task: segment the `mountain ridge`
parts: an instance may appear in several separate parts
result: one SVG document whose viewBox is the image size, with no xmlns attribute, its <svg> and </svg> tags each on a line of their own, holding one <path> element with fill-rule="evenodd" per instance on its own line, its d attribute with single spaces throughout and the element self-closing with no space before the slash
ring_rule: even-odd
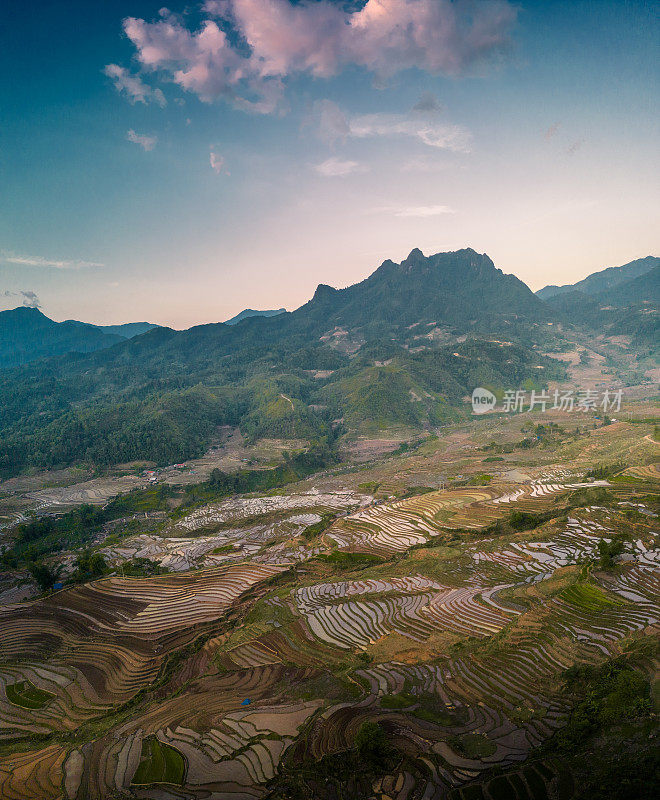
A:
<svg viewBox="0 0 660 800">
<path fill-rule="evenodd" d="M 555 295 L 547 299 L 546 303 L 571 324 L 583 328 L 589 328 L 609 336 L 625 335 L 630 337 L 636 347 L 657 351 L 660 326 L 660 316 L 658 309 L 660 302 L 660 265 L 641 275 L 618 284 L 610 289 L 594 294 L 590 294 L 576 290 Z"/>
<path fill-rule="evenodd" d="M 548 285 L 537 291 L 536 295 L 543 300 L 562 294 L 566 294 L 577 290 L 589 295 L 594 295 L 613 288 L 620 284 L 645 274 L 660 265 L 660 257 L 654 256 L 648 256 L 643 258 L 636 259 L 621 266 L 608 268 L 592 273 L 583 279 L 573 284 L 557 285 Z"/>
<path fill-rule="evenodd" d="M 658 264 L 654 268 L 603 292 L 598 293 L 595 297 L 601 302 L 608 302 L 616 306 L 626 305 L 638 303 L 660 302 L 660 258 Z"/>
<path fill-rule="evenodd" d="M 0 312 L 0 368 L 17 367 L 40 359 L 72 353 L 88 353 L 107 348 L 140 334 L 157 326 L 150 323 L 128 323 L 121 325 L 101 326 L 69 319 L 59 323 L 47 317 L 39 308 L 19 307 Z"/>
<path fill-rule="evenodd" d="M 73 321 L 58 323 L 45 316 L 39 309 L 19 307 L 6 311 L 0 312 L 0 367 L 17 367 L 37 359 L 60 355 L 70 352 L 89 352 L 111 346 L 123 340 L 119 335 L 106 333 L 96 327 Z"/>
</svg>

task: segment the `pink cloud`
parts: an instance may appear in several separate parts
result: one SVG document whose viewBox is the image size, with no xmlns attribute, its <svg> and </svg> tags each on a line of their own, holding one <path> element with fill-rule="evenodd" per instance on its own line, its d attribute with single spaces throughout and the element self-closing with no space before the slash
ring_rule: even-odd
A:
<svg viewBox="0 0 660 800">
<path fill-rule="evenodd" d="M 133 75 L 126 69 L 116 64 L 109 64 L 103 70 L 104 74 L 112 80 L 118 92 L 125 94 L 132 104 L 139 102 L 145 104 L 152 102 L 156 103 L 162 107 L 166 106 L 166 101 L 161 89 L 148 86 L 139 76 Z"/>
<path fill-rule="evenodd" d="M 126 133 L 126 139 L 131 142 L 137 144 L 146 151 L 152 151 L 158 140 L 156 136 L 141 134 L 136 133 L 132 128 Z"/>
<path fill-rule="evenodd" d="M 226 168 L 226 163 L 224 158 L 212 150 L 210 152 L 209 161 L 211 168 L 218 176 L 224 172 L 229 174 Z"/>
<path fill-rule="evenodd" d="M 555 122 L 547 128 L 544 134 L 544 138 L 547 140 L 554 138 L 557 134 L 559 130 L 560 126 L 560 122 Z"/>
<path fill-rule="evenodd" d="M 319 77 L 335 75 L 350 63 L 360 65 L 380 75 L 391 75 L 403 69 L 414 67 L 433 73 L 457 73 L 506 48 L 517 13 L 515 7 L 504 0 L 369 0 L 359 11 L 346 11 L 340 5 L 323 0 L 292 5 L 288 0 L 229 0 L 223 5 L 206 6 L 225 18 L 230 17 L 244 36 L 262 75 L 287 75 L 297 72 L 307 72 Z"/>
<path fill-rule="evenodd" d="M 511 33 L 518 11 L 508 0 L 368 0 L 361 9 L 350 11 L 329 0 L 305 0 L 294 5 L 288 0 L 207 0 L 202 9 L 206 17 L 198 30 L 189 30 L 181 18 L 164 8 L 154 23 L 132 17 L 124 20 L 124 31 L 136 48 L 138 60 L 144 69 L 159 71 L 164 78 L 208 101 L 224 96 L 245 109 L 268 114 L 278 107 L 284 79 L 301 73 L 327 79 L 350 65 L 362 66 L 380 79 L 412 67 L 434 74 L 458 74 L 471 70 L 485 61 L 501 56 L 509 46 Z M 237 47 L 224 31 L 231 27 L 244 44 Z"/>
<path fill-rule="evenodd" d="M 585 139 L 581 138 L 574 141 L 568 146 L 566 151 L 568 155 L 572 156 L 580 150 L 585 143 Z"/>
<path fill-rule="evenodd" d="M 336 73 L 343 58 L 342 50 L 345 45 L 344 29 L 350 16 L 337 5 L 326 2 L 308 2 L 293 6 L 288 0 L 230 0 L 231 16 L 252 50 L 252 61 L 262 76 L 284 76 L 296 72 L 308 72 L 319 77 L 328 77 Z"/>
<path fill-rule="evenodd" d="M 184 89 L 196 93 L 203 101 L 209 101 L 219 96 L 233 93 L 231 87 L 241 79 L 244 69 L 243 60 L 228 43 L 226 35 L 213 20 L 207 20 L 197 32 L 191 32 L 173 15 L 163 9 L 161 19 L 150 24 L 141 19 L 131 18 L 124 19 L 124 31 L 136 47 L 138 59 L 143 67 L 150 70 L 159 70 Z"/>
</svg>

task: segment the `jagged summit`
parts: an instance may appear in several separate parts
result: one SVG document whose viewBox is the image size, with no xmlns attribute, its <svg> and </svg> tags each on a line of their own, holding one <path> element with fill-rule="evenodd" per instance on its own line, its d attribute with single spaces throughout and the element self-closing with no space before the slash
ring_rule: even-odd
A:
<svg viewBox="0 0 660 800">
<path fill-rule="evenodd" d="M 536 322 L 548 319 L 552 313 L 516 276 L 504 274 L 487 254 L 480 254 L 471 248 L 425 256 L 421 249 L 415 247 L 400 264 L 387 259 L 369 276 L 361 282 L 342 289 L 335 289 L 324 284 L 319 285 L 312 299 L 294 313 L 294 319 L 310 318 L 327 330 L 337 325 L 349 329 L 377 327 L 383 331 L 396 329 L 420 322 L 431 322 L 444 325 L 474 329 L 496 327 L 505 319 L 524 318 Z"/>
<path fill-rule="evenodd" d="M 327 284 L 320 283 L 317 287 L 313 296 L 312 301 L 317 301 L 322 300 L 326 298 L 334 296 L 339 290 Z"/>
<path fill-rule="evenodd" d="M 483 267 L 495 267 L 492 259 L 486 254 L 481 254 L 469 247 L 454 251 L 440 252 L 427 256 L 418 248 L 414 248 L 404 260 L 398 266 L 401 271 L 409 273 L 415 270 L 427 268 L 448 269 L 462 265 L 470 268 Z"/>
<path fill-rule="evenodd" d="M 421 264 L 425 262 L 425 257 L 422 251 L 418 248 L 414 248 L 409 254 L 406 259 L 401 262 L 400 266 L 404 271 L 413 269 L 417 265 Z"/>
</svg>

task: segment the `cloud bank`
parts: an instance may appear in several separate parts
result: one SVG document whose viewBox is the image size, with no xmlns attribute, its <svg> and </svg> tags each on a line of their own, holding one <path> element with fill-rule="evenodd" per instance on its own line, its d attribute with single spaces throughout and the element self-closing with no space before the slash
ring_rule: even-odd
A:
<svg viewBox="0 0 660 800">
<path fill-rule="evenodd" d="M 361 67 L 383 80 L 411 67 L 433 74 L 455 75 L 473 71 L 485 63 L 501 58 L 510 47 L 510 35 L 517 18 L 517 8 L 507 0 L 368 0 L 361 8 L 349 8 L 330 0 L 302 0 L 294 5 L 289 0 L 206 0 L 198 25 L 190 25 L 187 17 L 162 8 L 155 22 L 133 17 L 123 20 L 124 32 L 135 48 L 137 59 L 144 72 L 151 72 L 208 102 L 222 97 L 245 109 L 260 113 L 270 113 L 278 109 L 286 79 L 299 75 L 330 79 L 349 66 Z M 151 90 L 142 80 L 118 65 L 107 65 L 106 72 L 132 102 L 166 102 L 160 89 Z"/>
</svg>

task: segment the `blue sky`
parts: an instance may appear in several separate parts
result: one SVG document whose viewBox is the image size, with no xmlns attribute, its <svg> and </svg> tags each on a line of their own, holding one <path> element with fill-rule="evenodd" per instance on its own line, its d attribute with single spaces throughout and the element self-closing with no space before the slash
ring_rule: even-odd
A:
<svg viewBox="0 0 660 800">
<path fill-rule="evenodd" d="M 36 302 L 54 319 L 73 318 L 102 323 L 143 319 L 179 327 L 225 319 L 245 307 L 298 307 L 321 281 L 341 287 L 364 278 L 385 258 L 401 259 L 415 246 L 427 253 L 472 246 L 535 288 L 580 279 L 590 272 L 658 252 L 658 29 L 651 2 L 553 2 L 511 4 L 503 0 L 372 0 L 347 4 L 328 0 L 217 0 L 186 6 L 126 1 L 110 3 L 10 3 L 0 49 L 2 123 L 0 127 L 0 300 L 5 308 Z"/>
</svg>

